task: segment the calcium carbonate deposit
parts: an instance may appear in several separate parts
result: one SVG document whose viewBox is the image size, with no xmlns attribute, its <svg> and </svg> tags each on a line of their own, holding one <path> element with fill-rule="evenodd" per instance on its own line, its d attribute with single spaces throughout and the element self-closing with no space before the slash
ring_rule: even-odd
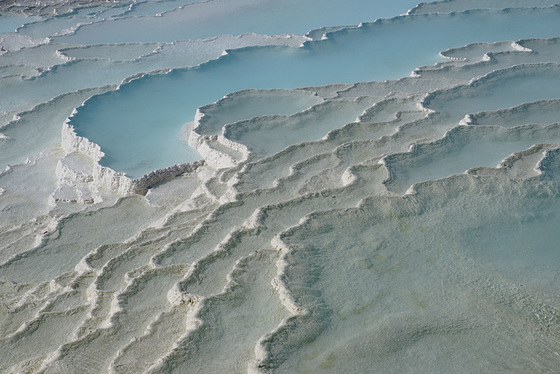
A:
<svg viewBox="0 0 560 374">
<path fill-rule="evenodd" d="M 0 373 L 34 373 L 555 373 L 560 368 L 560 0 L 445 0 L 417 4 L 414 0 L 215 0 L 41 1 L 11 0 L 0 5 Z"/>
</svg>

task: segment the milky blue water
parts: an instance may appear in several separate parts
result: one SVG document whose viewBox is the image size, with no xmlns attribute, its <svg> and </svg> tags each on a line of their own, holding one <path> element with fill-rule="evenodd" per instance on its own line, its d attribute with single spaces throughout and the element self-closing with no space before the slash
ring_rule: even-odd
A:
<svg viewBox="0 0 560 374">
<path fill-rule="evenodd" d="M 50 18 L 37 20 L 36 22 L 27 23 L 17 30 L 19 33 L 33 37 L 43 37 L 67 33 L 79 24 L 85 24 L 120 15 L 127 10 L 127 7 L 121 6 L 109 7 L 99 6 L 81 8 L 74 11 Z"/>
<path fill-rule="evenodd" d="M 149 1 L 137 2 L 130 5 L 130 10 L 124 14 L 127 16 L 133 16 L 137 17 L 144 16 L 159 16 L 167 12 L 186 5 L 195 3 L 200 1 L 196 0 L 165 0 L 161 1 Z"/>
<path fill-rule="evenodd" d="M 140 24 L 130 18 L 114 20 L 101 24 L 82 27 L 75 34 L 57 38 L 58 41 L 83 44 L 131 42 L 162 41 L 171 42 L 177 40 L 206 38 L 222 34 L 231 34 L 254 33 L 270 35 L 288 34 L 290 33 L 302 35 L 313 29 L 325 26 L 350 25 L 373 21 L 379 18 L 388 18 L 404 13 L 417 4 L 414 0 L 382 1 L 350 0 L 343 3 L 335 0 L 312 0 L 298 1 L 294 0 L 272 1 L 238 0 L 232 1 L 217 0 L 209 2 L 180 2 L 195 4 L 175 10 L 160 17 L 145 17 Z M 139 4 L 138 7 L 157 6 L 153 4 Z M 164 3 L 160 12 L 166 8 Z"/>
<path fill-rule="evenodd" d="M 197 153 L 188 149 L 178 136 L 182 125 L 193 120 L 197 107 L 217 100 L 227 93 L 247 88 L 291 88 L 338 83 L 393 79 L 408 75 L 416 66 L 432 64 L 439 60 L 438 52 L 448 48 L 478 41 L 488 42 L 533 37 L 550 37 L 560 34 L 560 14 L 558 8 L 499 11 L 476 11 L 446 15 L 408 16 L 365 25 L 359 28 L 344 30 L 329 36 L 328 40 L 307 43 L 303 48 L 279 47 L 250 48 L 231 52 L 228 56 L 193 69 L 174 71 L 168 74 L 142 78 L 122 86 L 120 90 L 94 98 L 71 120 L 78 133 L 99 144 L 106 155 L 102 164 L 136 177 L 155 169 L 179 163 L 193 161 L 198 158 Z"/>
<path fill-rule="evenodd" d="M 0 14 L 1 19 L 0 26 L 0 33 L 7 33 L 14 32 L 20 27 L 27 23 L 30 23 L 35 21 L 39 21 L 41 19 L 38 17 L 32 17 L 24 15 L 12 14 Z"/>
</svg>

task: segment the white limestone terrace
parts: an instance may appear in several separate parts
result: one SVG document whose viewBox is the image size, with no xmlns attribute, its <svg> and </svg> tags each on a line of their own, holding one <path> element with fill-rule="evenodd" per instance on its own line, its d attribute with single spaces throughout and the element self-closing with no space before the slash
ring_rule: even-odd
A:
<svg viewBox="0 0 560 374">
<path fill-rule="evenodd" d="M 67 118 L 92 97 L 142 84 L 146 67 L 153 77 L 180 66 L 177 62 L 199 52 L 204 56 L 211 41 L 81 46 L 47 43 L 2 54 L 2 97 L 36 88 L 22 103 L 4 101 L 0 161 L 7 166 L 0 174 L 0 371 L 8 373 L 221 373 L 368 372 L 399 373 L 408 372 L 554 373 L 560 363 L 558 269 L 560 122 L 558 118 L 560 37 L 522 38 L 448 46 L 437 65 L 418 64 L 398 79 L 341 83 L 333 74 L 333 84 L 265 89 L 245 88 L 205 102 L 182 121 L 184 139 L 204 156 L 204 163 L 188 164 L 154 173 L 142 183 L 100 164 L 104 147 L 76 134 Z M 466 3 L 481 9 L 508 6 L 498 2 L 454 0 L 437 3 L 417 19 L 436 17 L 437 5 L 461 18 Z M 92 67 L 82 86 L 71 86 L 72 79 L 53 87 L 54 78 L 78 76 L 83 67 Z M 557 20 L 558 9 L 541 2 L 526 12 Z M 353 32 L 342 29 L 321 34 L 333 40 Z M 239 42 L 233 35 L 217 43 Z M 504 11 L 515 16 L 521 9 Z"/>
<path fill-rule="evenodd" d="M 119 90 L 92 98 L 78 112 L 85 120 L 72 117 L 72 123 L 78 133 L 100 143 L 107 157 L 101 161 L 102 165 L 138 176 L 150 170 L 165 166 L 165 162 L 148 159 L 146 149 L 161 158 L 169 159 L 173 163 L 186 158 L 196 159 L 197 155 L 181 155 L 177 145 L 172 145 L 167 141 L 140 145 L 138 138 L 149 139 L 140 135 L 132 136 L 125 126 L 133 126 L 149 132 L 149 128 L 142 127 L 140 122 L 160 122 L 158 137 L 171 139 L 179 124 L 195 112 L 196 104 L 216 96 L 220 90 L 225 91 L 248 84 L 259 86 L 286 84 L 284 80 L 277 78 L 284 76 L 289 77 L 288 81 L 305 82 L 321 82 L 332 73 L 341 74 L 340 64 L 344 62 L 345 48 L 353 44 L 359 45 L 369 35 L 401 23 L 404 18 L 399 17 L 394 19 L 361 26 L 363 30 L 345 29 L 329 34 L 334 41 L 322 41 L 306 42 L 302 48 L 305 52 L 295 53 L 288 48 L 270 49 L 252 48 L 230 52 L 234 58 L 222 58 L 192 69 L 175 70 L 163 76 L 150 75 L 133 80 L 122 85 Z M 460 19 L 468 23 L 472 16 L 478 22 L 489 22 L 488 18 L 478 10 L 459 15 L 435 16 L 429 22 L 422 17 L 409 17 L 413 25 L 428 25 L 434 29 L 429 32 L 436 39 L 441 33 L 442 29 L 454 23 L 458 27 Z M 366 68 L 361 62 L 366 61 L 377 68 L 377 74 L 393 67 L 373 48 L 356 57 L 351 63 L 357 66 L 347 66 L 348 75 L 341 79 L 361 78 Z M 542 14 L 552 18 L 556 12 L 556 8 L 533 8 L 529 14 L 520 9 L 492 13 L 492 17 L 504 18 L 513 17 L 510 22 L 528 15 Z M 340 53 L 336 54 L 318 52 L 315 63 L 309 63 L 310 59 L 306 57 L 307 49 L 322 51 L 319 45 L 324 44 L 323 49 L 340 49 Z M 134 108 L 135 115 L 121 120 L 118 116 L 119 106 Z M 414 55 L 423 49 L 424 45 L 415 45 L 415 53 L 403 48 L 394 52 Z M 125 151 L 131 141 L 135 142 L 137 151 L 133 156 L 127 156 Z M 197 86 L 199 79 L 206 79 L 213 82 L 208 87 Z M 108 141 L 105 128 L 118 128 Z M 91 117 L 102 126 L 87 126 L 87 118 Z M 242 149 L 230 143 L 224 150 L 233 146 L 234 152 L 243 153 Z M 251 65 L 267 66 L 264 70 L 255 70 Z M 158 107 L 167 114 L 164 118 L 159 118 Z M 150 89 L 162 93 L 155 97 L 150 94 Z M 323 64 L 324 68 L 317 71 L 316 64 Z M 125 161 L 127 157 L 133 158 L 132 164 Z M 462 40 L 464 33 L 459 33 L 457 37 Z M 320 137 L 325 133 L 309 135 Z M 202 152 L 208 153 L 206 144 Z M 375 64 L 369 58 L 378 59 Z M 224 128 L 230 132 L 233 127 Z M 404 55 L 397 58 L 403 60 Z M 184 101 L 185 105 L 178 103 Z"/>
<path fill-rule="evenodd" d="M 133 0 L 49 0 L 43 0 L 39 1 L 33 0 L 5 0 L 0 3 L 0 12 L 20 13 L 27 15 L 39 15 L 43 16 L 58 15 L 72 12 L 80 8 L 91 7 L 98 5 L 110 6 L 124 4 L 131 4 Z"/>
</svg>

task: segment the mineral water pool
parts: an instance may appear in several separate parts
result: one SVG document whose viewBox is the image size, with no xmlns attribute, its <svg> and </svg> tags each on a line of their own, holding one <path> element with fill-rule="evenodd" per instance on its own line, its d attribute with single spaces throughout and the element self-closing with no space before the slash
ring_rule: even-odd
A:
<svg viewBox="0 0 560 374">
<path fill-rule="evenodd" d="M 85 137 L 100 145 L 106 155 L 101 164 L 123 172 L 132 177 L 138 177 L 152 170 L 179 163 L 194 161 L 201 157 L 182 142 L 180 132 L 183 125 L 193 120 L 197 108 L 217 100 L 227 93 L 247 88 L 293 88 L 328 84 L 393 79 L 408 75 L 415 67 L 432 64 L 440 60 L 437 56 L 440 51 L 472 42 L 514 40 L 526 37 L 550 37 L 559 34 L 558 11 L 555 7 L 528 11 L 515 9 L 508 11 L 476 11 L 455 14 L 408 16 L 378 22 L 332 34 L 327 40 L 311 42 L 300 48 L 282 47 L 265 47 L 231 51 L 228 55 L 195 68 L 172 71 L 166 74 L 144 77 L 123 85 L 116 91 L 90 99 L 71 120 L 77 134 Z M 318 129 L 317 139 L 327 133 Z"/>
</svg>

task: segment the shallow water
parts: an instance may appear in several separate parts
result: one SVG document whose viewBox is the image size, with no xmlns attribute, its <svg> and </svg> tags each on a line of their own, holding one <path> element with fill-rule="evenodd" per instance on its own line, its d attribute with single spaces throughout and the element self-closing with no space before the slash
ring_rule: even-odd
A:
<svg viewBox="0 0 560 374">
<path fill-rule="evenodd" d="M 259 48 L 233 52 L 229 55 L 195 69 L 142 78 L 122 87 L 119 91 L 92 99 L 71 121 L 77 133 L 99 144 L 106 155 L 101 164 L 136 177 L 155 169 L 178 163 L 193 161 L 200 157 L 179 142 L 172 143 L 182 125 L 193 120 L 196 107 L 215 101 L 227 93 L 245 88 L 291 88 L 322 85 L 328 83 L 350 83 L 360 81 L 394 79 L 405 75 L 420 64 L 431 64 L 437 61 L 437 52 L 452 46 L 477 41 L 496 41 L 506 39 L 517 39 L 522 36 L 539 37 L 553 36 L 560 32 L 557 9 L 542 9 L 533 11 L 487 12 L 476 11 L 464 14 L 407 17 L 367 25 L 357 29 L 345 30 L 330 36 L 328 40 L 310 43 L 302 48 Z M 159 136 L 166 141 L 143 143 L 152 126 L 157 126 Z M 146 159 L 148 152 L 162 156 L 157 159 Z M 531 18 L 539 18 L 539 27 L 532 27 Z M 484 26 L 489 24 L 499 25 L 489 33 Z M 421 29 L 423 38 L 409 38 Z M 317 139 L 327 132 L 318 130 Z"/>
<path fill-rule="evenodd" d="M 92 44 L 154 41 L 163 42 L 171 42 L 175 40 L 207 38 L 222 34 L 233 34 L 254 33 L 271 35 L 290 34 L 302 35 L 311 30 L 325 26 L 348 25 L 356 25 L 362 22 L 391 17 L 405 12 L 417 4 L 412 0 L 402 0 L 387 2 L 360 0 L 350 0 L 344 3 L 334 0 L 274 1 L 237 0 L 233 1 L 216 0 L 207 2 L 192 2 L 193 4 L 164 14 L 160 17 L 145 17 L 140 24 L 130 17 L 79 28 L 76 33 L 57 39 L 62 42 L 82 44 Z"/>
<path fill-rule="evenodd" d="M 323 321 L 318 338 L 297 352 L 282 372 L 311 372 L 329 368 L 332 372 L 366 371 L 373 366 L 385 372 L 401 372 L 412 366 L 418 371 L 449 372 L 500 371 L 513 366 L 512 372 L 520 372 L 532 366 L 527 360 L 530 356 L 542 363 L 557 362 L 546 341 L 534 343 L 529 330 L 512 332 L 510 324 L 517 325 L 522 321 L 531 325 L 547 324 L 547 318 L 554 318 L 554 302 L 538 306 L 531 301 L 536 289 L 554 294 L 559 259 L 557 246 L 550 244 L 556 234 L 548 231 L 557 219 L 557 190 L 550 196 L 546 189 L 529 187 L 519 194 L 518 185 L 505 183 L 481 189 L 483 183 L 462 175 L 440 185 L 432 184 L 417 197 L 400 201 L 396 199 L 373 199 L 357 209 L 321 214 L 285 236 L 285 241 L 295 249 L 287 256 L 290 268 L 286 285 L 299 294 L 297 299 L 313 310 L 321 310 Z M 310 322 L 301 317 L 293 330 L 314 332 Z M 302 268 L 309 274 L 306 278 L 299 275 Z M 341 226 L 332 231 L 334 220 Z M 492 310 L 501 314 L 499 318 L 492 314 Z M 446 191 L 447 187 L 453 191 L 451 197 Z M 530 191 L 541 196 L 525 195 Z M 473 349 L 462 349 L 465 343 Z"/>
<path fill-rule="evenodd" d="M 20 27 L 27 23 L 30 23 L 35 21 L 39 21 L 41 19 L 38 17 L 30 17 L 25 15 L 11 14 L 2 14 L 2 21 L 0 27 L 0 33 L 7 33 L 14 32 Z"/>
<path fill-rule="evenodd" d="M 555 373 L 560 364 L 558 202 L 560 187 L 560 125 L 558 120 L 560 41 L 558 5 L 553 1 L 454 0 L 417 5 L 407 16 L 395 17 L 416 5 L 408 1 L 380 2 L 297 1 L 214 0 L 198 3 L 162 0 L 110 7 L 85 8 L 62 16 L 34 19 L 16 33 L 1 34 L 0 72 L 0 373 L 183 373 L 187 372 L 310 373 L 318 372 Z M 291 36 L 220 35 L 239 32 L 296 33 Z M 1 18 L 0 27 L 10 28 L 13 18 Z M 63 31 L 66 37 L 40 39 Z M 202 41 L 175 39 L 211 37 Z M 93 23 L 76 30 L 78 22 Z"/>
</svg>

